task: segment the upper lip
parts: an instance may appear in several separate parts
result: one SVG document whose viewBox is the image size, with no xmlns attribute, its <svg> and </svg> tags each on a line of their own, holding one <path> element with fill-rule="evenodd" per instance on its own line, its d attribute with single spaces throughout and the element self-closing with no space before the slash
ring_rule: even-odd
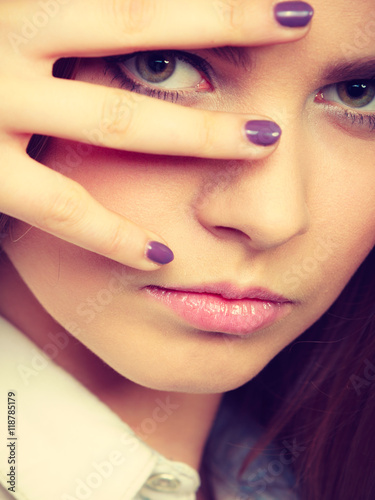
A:
<svg viewBox="0 0 375 500">
<path fill-rule="evenodd" d="M 245 299 L 256 299 L 266 301 L 281 303 L 289 303 L 293 301 L 279 294 L 262 287 L 248 287 L 242 288 L 234 284 L 228 283 L 216 283 L 212 284 L 206 284 L 194 286 L 180 287 L 182 286 L 163 286 L 151 285 L 146 288 L 152 288 L 156 287 L 161 289 L 191 293 L 203 293 L 219 295 L 226 299 L 238 300 Z"/>
</svg>

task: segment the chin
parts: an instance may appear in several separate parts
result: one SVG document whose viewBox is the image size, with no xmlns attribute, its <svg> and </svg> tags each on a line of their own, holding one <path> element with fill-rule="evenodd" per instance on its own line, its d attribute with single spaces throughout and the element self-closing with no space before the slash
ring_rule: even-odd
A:
<svg viewBox="0 0 375 500">
<path fill-rule="evenodd" d="M 233 367 L 225 369 L 221 366 L 208 372 L 205 366 L 201 368 L 186 366 L 177 371 L 154 372 L 145 368 L 144 372 L 137 376 L 127 373 L 125 369 L 121 374 L 126 378 L 137 384 L 153 390 L 170 392 L 174 392 L 192 394 L 215 394 L 222 393 L 233 390 L 245 384 L 258 374 L 259 370 L 247 371 L 247 373 L 239 373 L 233 370 Z"/>
</svg>

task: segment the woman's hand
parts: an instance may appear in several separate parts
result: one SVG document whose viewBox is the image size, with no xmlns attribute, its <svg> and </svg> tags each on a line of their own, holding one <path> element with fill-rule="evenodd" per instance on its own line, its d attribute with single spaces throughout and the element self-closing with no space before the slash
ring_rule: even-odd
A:
<svg viewBox="0 0 375 500">
<path fill-rule="evenodd" d="M 17 218 L 70 242 L 134 268 L 145 270 L 157 269 L 174 258 L 168 249 L 154 242 L 164 242 L 159 236 L 106 209 L 96 201 L 76 182 L 30 158 L 25 152 L 32 133 L 58 137 L 105 147 L 149 153 L 228 159 L 258 159 L 270 155 L 276 147 L 281 131 L 267 117 L 206 111 L 180 106 L 127 91 L 81 82 L 52 78 L 52 65 L 61 57 L 98 57 L 164 48 L 185 49 L 225 46 L 253 46 L 290 42 L 301 38 L 307 33 L 312 10 L 308 4 L 301 2 L 286 2 L 278 4 L 270 0 L 45 0 L 2 0 L 0 7 L 1 34 L 0 41 L 1 64 L 0 69 L 0 212 Z M 158 116 L 158 127 L 154 126 L 154 116 Z"/>
</svg>

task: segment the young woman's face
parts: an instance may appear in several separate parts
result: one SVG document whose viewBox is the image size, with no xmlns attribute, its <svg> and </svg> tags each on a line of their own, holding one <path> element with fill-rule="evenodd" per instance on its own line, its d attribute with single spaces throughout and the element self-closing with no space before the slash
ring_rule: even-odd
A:
<svg viewBox="0 0 375 500">
<path fill-rule="evenodd" d="M 315 14 L 311 34 L 298 43 L 241 50 L 246 61 L 241 65 L 212 50 L 193 51 L 212 66 L 207 72 L 192 59 L 176 60 L 176 68 L 161 75 L 160 83 L 149 83 L 153 60 L 141 55 L 119 65 L 97 60 L 81 64 L 77 79 L 149 92 L 148 88 L 179 89 L 178 104 L 214 110 L 255 113 L 273 118 L 284 131 L 277 151 L 265 160 L 250 162 L 152 156 L 101 149 L 58 140 L 51 141 L 44 163 L 58 169 L 65 165 L 64 172 L 87 188 L 102 204 L 161 235 L 174 251 L 175 261 L 153 273 L 127 268 L 33 229 L 15 243 L 8 242 L 5 249 L 27 285 L 52 317 L 122 375 L 140 384 L 164 390 L 196 392 L 221 392 L 237 387 L 255 376 L 278 352 L 316 321 L 332 304 L 375 243 L 375 81 L 370 81 L 375 72 L 375 6 L 371 0 L 353 3 L 349 0 L 314 0 Z M 224 298 L 174 292 L 166 304 L 162 289 L 190 289 L 220 284 L 222 294 L 262 287 L 290 301 L 281 305 L 247 300 L 227 303 L 232 313 L 236 307 L 239 318 L 229 324 L 224 312 L 195 314 L 200 307 L 225 304 Z M 16 236 L 23 234 L 28 226 L 18 222 Z M 246 305 L 252 320 L 247 323 L 242 314 Z M 213 86 L 204 83 L 199 92 L 194 88 L 203 78 Z M 177 95 L 160 93 L 161 97 L 174 101 Z M 273 322 L 261 323 L 274 313 Z"/>
</svg>

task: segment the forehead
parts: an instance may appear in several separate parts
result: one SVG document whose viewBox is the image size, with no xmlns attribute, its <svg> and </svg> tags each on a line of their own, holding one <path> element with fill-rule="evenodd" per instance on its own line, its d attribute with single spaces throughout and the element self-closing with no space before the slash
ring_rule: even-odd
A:
<svg viewBox="0 0 375 500">
<path fill-rule="evenodd" d="M 318 47 L 325 48 L 325 51 L 345 54 L 350 51 L 361 54 L 365 53 L 373 54 L 375 49 L 375 0 L 314 0 L 316 12 L 314 17 L 310 40 L 310 42 Z"/>
<path fill-rule="evenodd" d="M 315 12 L 310 31 L 306 37 L 299 41 L 291 43 L 244 49 L 244 55 L 248 62 L 247 67 L 251 73 L 251 84 L 273 85 L 277 82 L 298 87 L 307 82 L 312 89 L 321 85 L 324 79 L 324 74 L 339 67 L 368 59 L 375 58 L 375 0 L 311 0 Z"/>
</svg>

